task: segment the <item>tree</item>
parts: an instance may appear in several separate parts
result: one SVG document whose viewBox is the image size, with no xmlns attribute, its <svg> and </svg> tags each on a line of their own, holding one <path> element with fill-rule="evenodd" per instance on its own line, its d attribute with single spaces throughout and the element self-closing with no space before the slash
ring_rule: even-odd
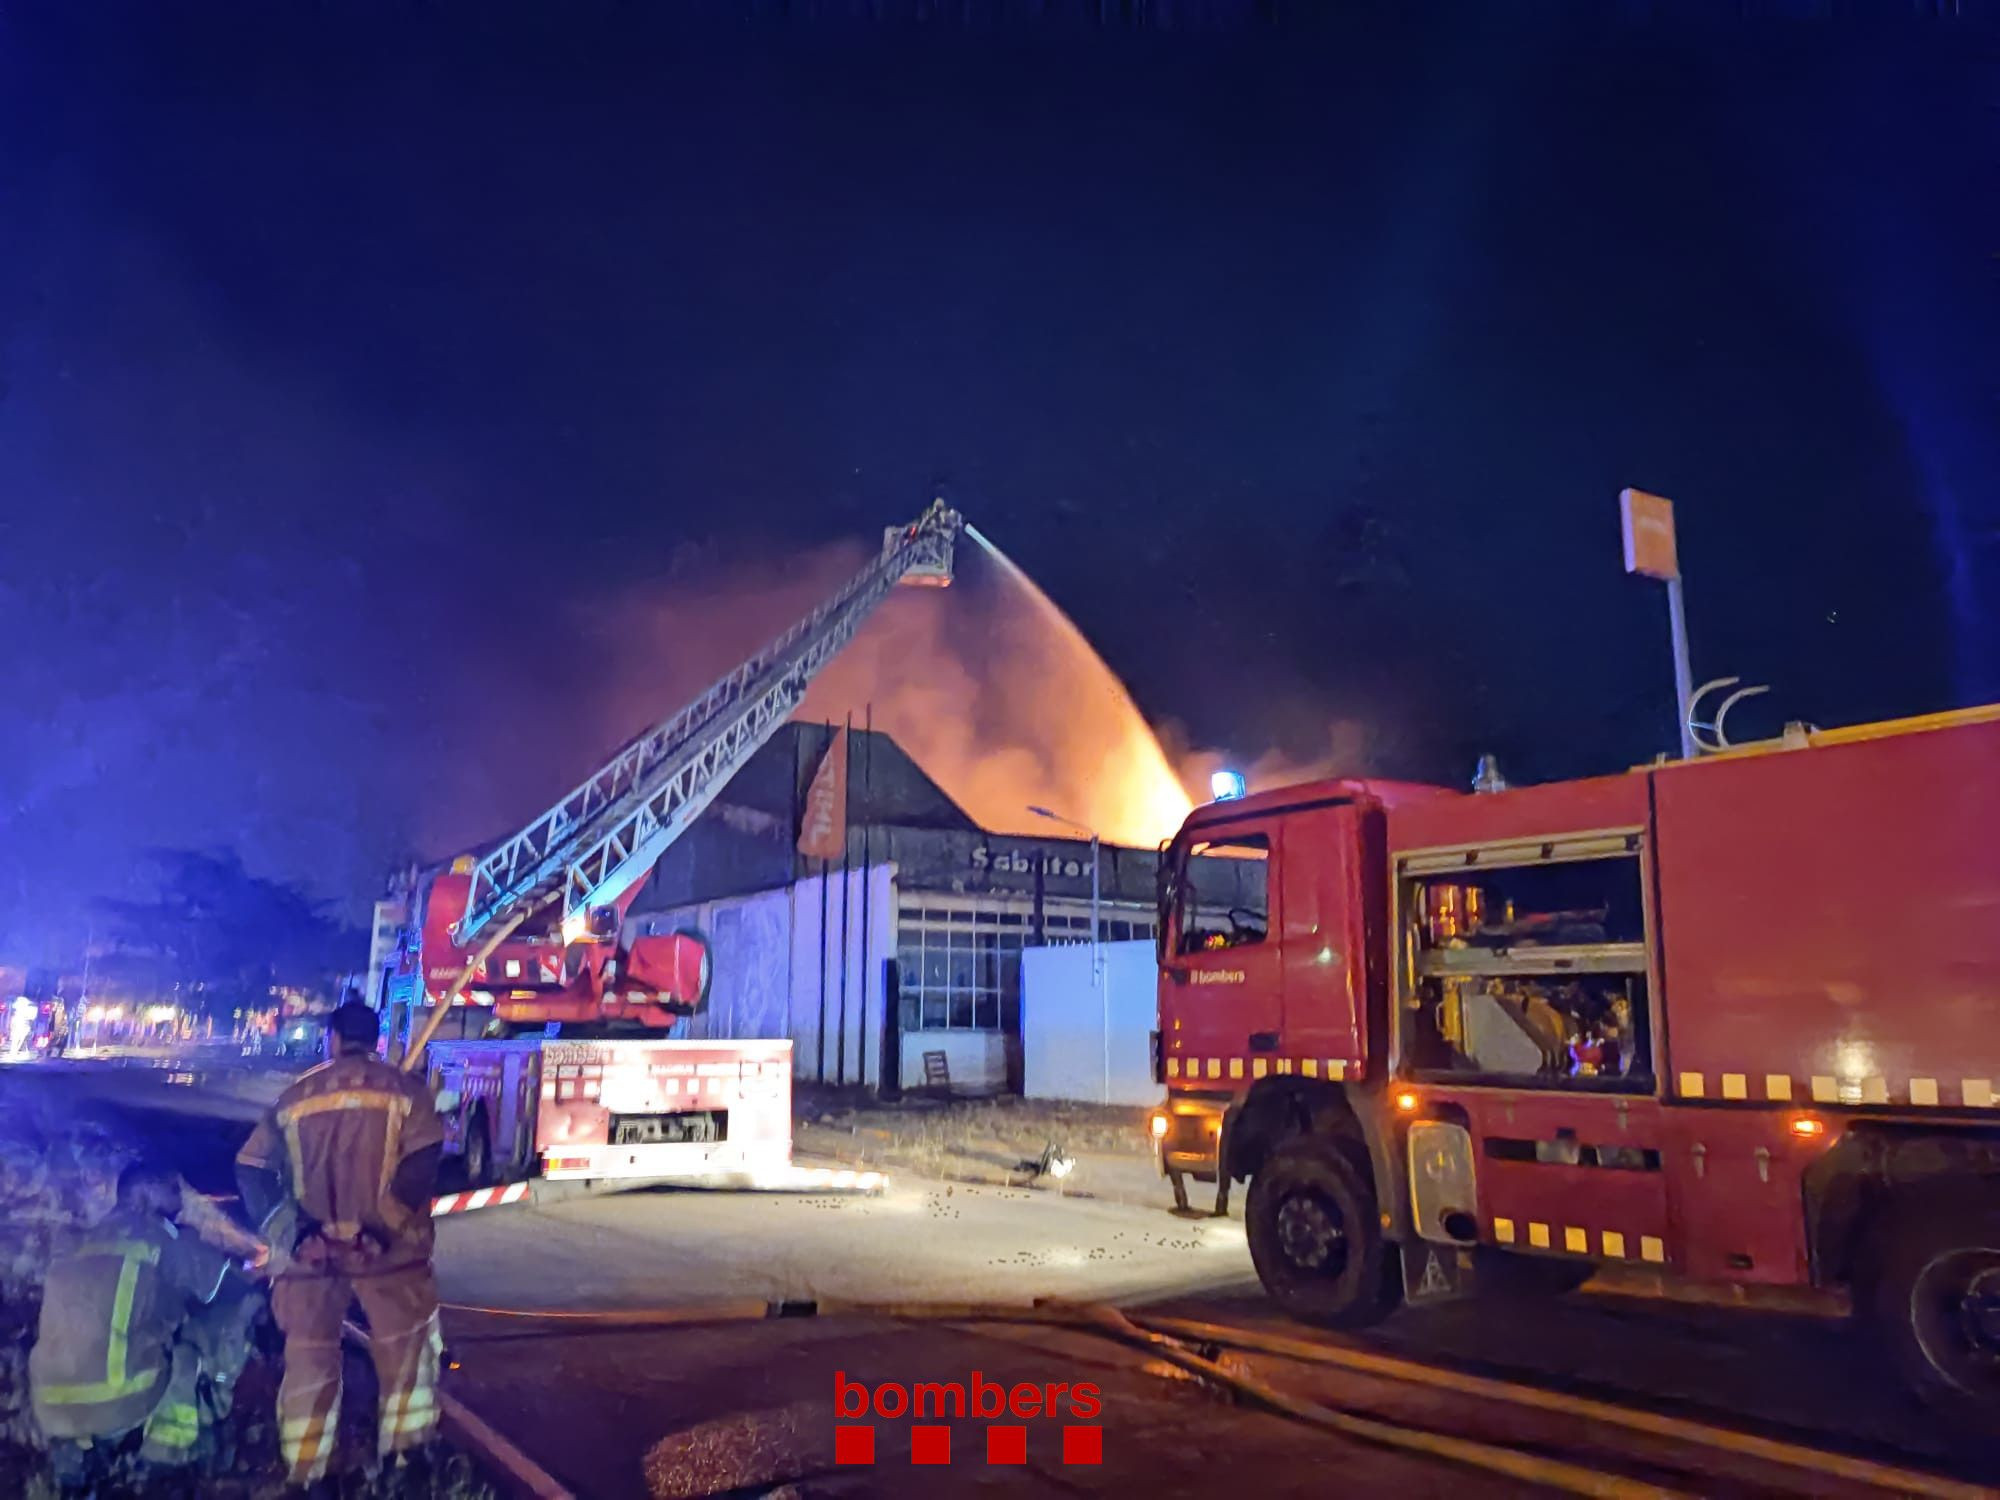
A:
<svg viewBox="0 0 2000 1500">
<path fill-rule="evenodd" d="M 105 900 L 98 903 L 110 926 L 111 948 L 96 959 L 107 984 L 158 997 L 173 994 L 185 1005 L 223 1018 L 237 1008 L 266 1004 L 273 986 L 286 986 L 330 999 L 340 974 L 359 966 L 367 935 L 343 925 L 297 886 L 251 875 L 235 852 L 159 849 L 146 856 L 156 874 L 157 896 L 145 901 Z"/>
</svg>

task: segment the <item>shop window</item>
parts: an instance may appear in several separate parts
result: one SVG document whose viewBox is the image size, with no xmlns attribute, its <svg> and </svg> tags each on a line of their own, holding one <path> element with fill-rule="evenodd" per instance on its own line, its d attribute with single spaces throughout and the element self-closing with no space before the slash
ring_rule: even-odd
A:
<svg viewBox="0 0 2000 1500">
<path fill-rule="evenodd" d="M 899 912 L 897 951 L 904 1030 L 1000 1030 L 1019 1022 L 1020 952 L 1033 938 L 1034 916 L 1024 912 L 906 905 Z M 1091 940 L 1089 911 L 1057 910 L 1042 914 L 1042 939 L 1050 945 L 1085 945 Z M 1152 937 L 1153 923 L 1129 912 L 1100 915 L 1099 930 L 1104 941 Z"/>
<path fill-rule="evenodd" d="M 1010 986 L 1018 994 L 1018 965 L 1009 966 L 1008 953 L 1018 955 L 1021 939 L 1018 923 L 1011 931 L 1003 927 L 1004 913 L 953 908 L 902 908 L 898 936 L 902 1023 L 905 1030 L 1000 1030 L 1003 1002 Z"/>
</svg>

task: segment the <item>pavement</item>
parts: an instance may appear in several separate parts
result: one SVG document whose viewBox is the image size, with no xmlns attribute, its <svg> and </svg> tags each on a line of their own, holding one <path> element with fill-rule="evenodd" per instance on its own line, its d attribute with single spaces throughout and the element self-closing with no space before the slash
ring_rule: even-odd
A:
<svg viewBox="0 0 2000 1500">
<path fill-rule="evenodd" d="M 951 1181 L 990 1185 L 1020 1185 L 1032 1179 L 1032 1164 L 1053 1146 L 1069 1160 L 1071 1170 L 1060 1182 L 1042 1177 L 1032 1185 L 1072 1196 L 1154 1206 L 1162 1202 L 1163 1182 L 1153 1153 L 1145 1109 L 1017 1098 L 945 1099 L 913 1092 L 894 1104 L 870 1099 L 853 1089 L 835 1090 L 800 1084 L 795 1090 L 795 1150 L 888 1171 L 900 1181 Z"/>
<path fill-rule="evenodd" d="M 910 1462 L 909 1422 L 877 1422 L 879 1462 L 862 1474 L 832 1462 L 834 1371 L 865 1382 L 987 1379 L 1068 1381 L 1083 1367 L 1106 1390 L 1102 1464 L 1064 1465 L 1056 1426 L 1028 1424 L 1035 1446 L 1025 1467 L 984 1464 L 984 1423 L 953 1424 L 954 1482 L 1010 1493 L 1213 1492 L 1214 1464 L 1242 1454 L 1271 1494 L 1307 1494 L 1333 1463 L 1350 1486 L 1408 1493 L 1489 1492 L 1494 1479 L 1332 1438 L 1270 1416 L 1227 1407 L 1098 1339 L 1005 1329 L 871 1315 L 927 1303 L 1023 1304 L 1035 1298 L 1112 1302 L 1347 1348 L 1381 1351 L 1795 1440 L 1991 1480 L 1928 1415 L 1881 1387 L 1868 1348 L 1837 1323 L 1596 1296 L 1409 1310 L 1362 1337 L 1313 1334 L 1277 1316 L 1254 1283 L 1239 1221 L 1181 1220 L 1164 1209 L 991 1188 L 916 1184 L 871 1199 L 641 1192 L 469 1217 L 441 1225 L 440 1268 L 457 1393 L 577 1495 L 670 1497 L 805 1480 L 808 1493 L 916 1493 L 937 1475 Z M 1344 1379 L 1329 1397 L 1404 1421 L 1518 1441 L 1520 1414 L 1467 1411 L 1466 1403 Z M 735 1304 L 804 1299 L 861 1307 L 805 1320 L 621 1322 Z M 1570 1423 L 1541 1440 L 1543 1451 L 1615 1449 L 1581 1440 Z M 462 1310 L 466 1307 L 596 1314 L 596 1319 L 541 1319 Z M 1780 1493 L 1764 1476 L 1741 1492 Z M 1714 1494 L 1713 1475 L 1681 1475 Z"/>
<path fill-rule="evenodd" d="M 439 1222 L 441 1281 L 454 1364 L 446 1388 L 578 1496 L 667 1496 L 761 1491 L 794 1482 L 804 1494 L 936 1493 L 944 1470 L 913 1463 L 907 1418 L 878 1420 L 873 1465 L 833 1462 L 835 1376 L 881 1382 L 993 1380 L 1102 1386 L 1103 1411 L 1094 1424 L 1035 1417 L 1025 1426 L 1025 1464 L 984 1462 L 987 1424 L 969 1417 L 951 1427 L 949 1487 L 985 1493 L 1214 1493 L 1218 1473 L 1241 1472 L 1261 1492 L 1520 1493 L 1523 1486 L 1221 1403 L 1142 1357 L 1083 1335 L 886 1316 L 910 1303 L 1027 1303 L 1035 1297 L 1162 1308 L 1185 1317 L 1298 1336 L 1253 1284 L 1240 1222 L 1176 1218 L 1164 1203 L 897 1177 L 881 1197 L 653 1191 L 480 1211 Z M 1589 1295 L 1409 1311 L 1356 1338 L 1311 1335 L 1331 1347 L 1404 1353 L 1434 1363 L 1995 1482 L 2000 1474 L 1888 1388 L 1867 1346 L 1837 1323 Z M 1552 1455 L 1610 1452 L 1617 1444 L 1568 1422 L 1538 1432 L 1516 1412 L 1288 1367 L 1287 1389 L 1427 1427 L 1525 1441 Z M 186 1156 L 192 1172 L 244 1129 L 245 1100 L 203 1097 L 158 1078 L 105 1104 Z M 819 1317 L 718 1321 L 699 1316 L 722 1305 L 814 1298 Z M 1674 1488 L 1699 1493 L 1775 1493 L 1755 1472 L 1710 1483 L 1661 1459 Z M 1066 1424 L 1101 1427 L 1101 1462 L 1063 1463 Z"/>
<path fill-rule="evenodd" d="M 639 1191 L 456 1216 L 439 1222 L 439 1275 L 446 1296 L 456 1302 L 513 1309 L 689 1307 L 722 1300 L 836 1300 L 844 1302 L 981 1301 L 1023 1302 L 1037 1296 L 1112 1301 L 1255 1286 L 1240 1221 L 1183 1221 L 1154 1208 L 1072 1199 L 1027 1190 L 946 1184 L 893 1185 L 881 1196 Z"/>
<path fill-rule="evenodd" d="M 1518 1485 L 1371 1448 L 1340 1444 L 1280 1417 L 1235 1409 L 1190 1382 L 1150 1370 L 1143 1359 L 1079 1334 L 899 1323 L 861 1316 L 683 1327 L 673 1330 L 452 1327 L 453 1389 L 536 1458 L 570 1492 L 597 1500 L 667 1500 L 671 1497 L 761 1494 L 786 1483 L 811 1496 L 1122 1495 L 1213 1497 L 1223 1475 L 1253 1471 L 1259 1496 L 1324 1497 L 1334 1487 L 1353 1493 L 1478 1496 L 1521 1493 Z M 1007 1388 L 1092 1385 L 1098 1406 L 1088 1421 L 1042 1415 L 991 1422 L 950 1411 L 939 1424 L 874 1416 L 839 1425 L 871 1429 L 872 1463 L 837 1463 L 836 1380 L 867 1386 L 973 1385 L 974 1380 Z M 913 1428 L 945 1427 L 945 1464 L 914 1462 Z M 989 1429 L 1021 1428 L 1020 1462 L 990 1462 Z M 1065 1427 L 1093 1429 L 1097 1446 L 1077 1462 L 1066 1461 Z"/>
</svg>

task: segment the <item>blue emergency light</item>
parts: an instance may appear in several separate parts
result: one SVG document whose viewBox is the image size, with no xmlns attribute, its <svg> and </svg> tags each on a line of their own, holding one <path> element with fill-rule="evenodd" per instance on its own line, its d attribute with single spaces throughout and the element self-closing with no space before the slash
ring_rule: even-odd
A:
<svg viewBox="0 0 2000 1500">
<path fill-rule="evenodd" d="M 1211 798 L 1216 801 L 1235 800 L 1245 796 L 1248 787 L 1242 773 L 1232 770 L 1220 770 L 1211 774 Z"/>
</svg>

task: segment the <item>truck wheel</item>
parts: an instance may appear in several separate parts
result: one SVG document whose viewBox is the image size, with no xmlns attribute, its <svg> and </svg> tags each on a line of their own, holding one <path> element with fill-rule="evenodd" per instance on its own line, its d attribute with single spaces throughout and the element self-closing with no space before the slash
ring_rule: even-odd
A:
<svg viewBox="0 0 2000 1500">
<path fill-rule="evenodd" d="M 1984 1432 L 2000 1426 L 2000 1204 L 1989 1203 L 1969 1210 L 1920 1220 L 1890 1235 L 1871 1294 L 1872 1321 L 1908 1386 L 1926 1402 Z"/>
<path fill-rule="evenodd" d="M 1252 1177 L 1245 1212 L 1247 1236 L 1256 1270 L 1265 1289 L 1288 1314 L 1302 1321 L 1337 1328 L 1357 1328 L 1376 1322 L 1395 1307 L 1400 1290 L 1395 1259 L 1387 1252 L 1372 1186 L 1330 1142 L 1296 1139 L 1278 1149 Z"/>
<path fill-rule="evenodd" d="M 465 1130 L 462 1156 L 468 1188 L 478 1188 L 489 1184 L 492 1170 L 490 1139 L 484 1109 L 476 1109 Z"/>
</svg>

